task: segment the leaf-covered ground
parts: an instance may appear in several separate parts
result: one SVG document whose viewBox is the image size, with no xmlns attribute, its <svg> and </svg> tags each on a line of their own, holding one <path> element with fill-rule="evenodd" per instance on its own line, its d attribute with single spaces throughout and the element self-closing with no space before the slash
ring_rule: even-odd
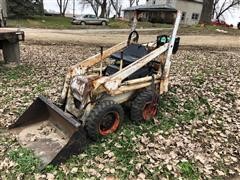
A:
<svg viewBox="0 0 240 180">
<path fill-rule="evenodd" d="M 22 48 L 22 65 L 15 67 L 0 66 L 0 179 L 83 179 L 88 178 L 97 179 L 101 178 L 112 179 L 177 179 L 181 178 L 186 179 L 222 179 L 226 177 L 238 177 L 240 173 L 240 58 L 240 52 L 236 49 L 206 49 L 202 48 L 182 49 L 174 57 L 171 73 L 171 80 L 170 91 L 161 98 L 158 117 L 151 122 L 136 126 L 127 119 L 120 130 L 115 134 L 106 139 L 87 148 L 85 152 L 71 158 L 65 163 L 58 166 L 49 166 L 40 172 L 37 168 L 39 161 L 29 150 L 20 147 L 15 138 L 7 132 L 6 127 L 12 123 L 32 102 L 39 94 L 43 94 L 56 103 L 60 95 L 67 67 L 99 51 L 97 48 L 80 46 L 68 44 L 24 44 Z"/>
</svg>

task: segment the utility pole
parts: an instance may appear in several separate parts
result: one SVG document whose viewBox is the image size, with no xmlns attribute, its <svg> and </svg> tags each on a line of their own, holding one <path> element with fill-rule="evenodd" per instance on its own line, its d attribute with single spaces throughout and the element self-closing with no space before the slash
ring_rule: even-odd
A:
<svg viewBox="0 0 240 180">
<path fill-rule="evenodd" d="M 75 0 L 73 0 L 73 17 L 75 17 Z"/>
</svg>

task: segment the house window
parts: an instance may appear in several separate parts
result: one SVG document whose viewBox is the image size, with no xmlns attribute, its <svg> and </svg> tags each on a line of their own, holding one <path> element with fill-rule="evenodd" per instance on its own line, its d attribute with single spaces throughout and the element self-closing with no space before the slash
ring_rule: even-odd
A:
<svg viewBox="0 0 240 180">
<path fill-rule="evenodd" d="M 155 6 L 156 1 L 154 0 L 153 3 Z"/>
<path fill-rule="evenodd" d="M 195 13 L 193 13 L 192 16 L 192 20 L 198 20 L 199 18 L 199 14 Z"/>
<path fill-rule="evenodd" d="M 181 20 L 184 21 L 186 17 L 186 12 L 182 12 L 182 15 Z"/>
</svg>

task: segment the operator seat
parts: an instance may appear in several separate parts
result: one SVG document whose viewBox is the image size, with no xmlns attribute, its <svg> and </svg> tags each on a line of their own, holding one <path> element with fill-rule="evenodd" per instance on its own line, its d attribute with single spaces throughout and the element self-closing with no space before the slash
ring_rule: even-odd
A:
<svg viewBox="0 0 240 180">
<path fill-rule="evenodd" d="M 137 60 L 143 57 L 149 53 L 145 46 L 144 46 L 140 44 L 130 44 L 129 46 L 122 51 L 117 52 L 112 54 L 110 57 L 115 60 L 115 63 L 107 66 L 107 67 L 105 71 L 105 75 L 109 76 L 119 71 L 120 67 L 121 54 L 123 51 L 123 68 L 127 66 Z M 126 80 L 134 79 L 137 78 L 144 77 L 151 74 L 151 72 L 150 67 L 146 66 L 143 67 L 135 72 L 136 73 L 131 74 Z"/>
</svg>

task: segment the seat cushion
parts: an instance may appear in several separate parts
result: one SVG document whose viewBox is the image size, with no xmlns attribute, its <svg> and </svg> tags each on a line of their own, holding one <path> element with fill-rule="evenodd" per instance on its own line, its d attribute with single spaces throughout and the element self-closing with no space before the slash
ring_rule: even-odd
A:
<svg viewBox="0 0 240 180">
<path fill-rule="evenodd" d="M 129 45 L 125 50 L 124 48 L 123 55 L 123 60 L 125 61 L 124 66 L 126 63 L 126 65 L 130 64 L 138 59 L 139 59 L 148 54 L 148 52 L 146 48 L 146 47 L 143 46 L 138 44 L 133 44 Z M 111 58 L 118 60 L 122 59 L 121 58 L 121 52 L 117 52 L 113 54 L 112 53 Z"/>
<path fill-rule="evenodd" d="M 103 73 L 107 76 L 111 75 L 119 71 L 119 69 L 116 65 L 110 64 L 110 66 L 109 64 Z"/>
</svg>

